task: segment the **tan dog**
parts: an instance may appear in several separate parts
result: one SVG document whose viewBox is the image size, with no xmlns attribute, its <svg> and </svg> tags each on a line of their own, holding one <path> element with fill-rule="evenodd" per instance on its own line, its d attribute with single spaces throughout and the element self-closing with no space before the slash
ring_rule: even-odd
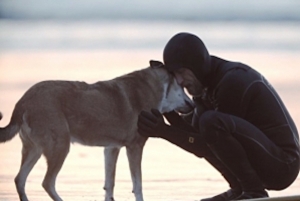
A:
<svg viewBox="0 0 300 201">
<path fill-rule="evenodd" d="M 141 178 L 141 168 L 142 150 L 147 139 L 139 135 L 137 131 L 137 120 L 139 113 L 143 110 L 148 110 L 155 108 L 164 113 L 175 109 L 183 113 L 193 110 L 193 104 L 173 77 L 163 68 L 161 63 L 152 61 L 150 67 L 107 81 L 101 81 L 90 85 L 83 82 L 59 81 L 46 81 L 38 83 L 30 88 L 18 102 L 15 107 L 9 125 L 4 128 L 0 128 L 0 142 L 4 142 L 13 138 L 18 132 L 23 143 L 21 168 L 15 179 L 15 183 L 20 199 L 24 201 L 28 200 L 24 189 L 27 176 L 43 153 L 46 157 L 48 168 L 42 185 L 51 198 L 56 201 L 61 200 L 55 189 L 56 178 L 69 151 L 70 142 L 76 142 L 90 146 L 104 146 L 105 160 L 105 201 L 112 201 L 115 178 L 116 161 L 121 147 L 125 145 L 127 152 L 133 185 L 133 191 L 137 201 L 143 201 Z"/>
</svg>

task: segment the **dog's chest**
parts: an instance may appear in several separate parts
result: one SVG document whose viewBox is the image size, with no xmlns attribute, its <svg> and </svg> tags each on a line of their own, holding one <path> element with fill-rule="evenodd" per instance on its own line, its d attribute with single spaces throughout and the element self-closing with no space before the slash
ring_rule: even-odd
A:
<svg viewBox="0 0 300 201">
<path fill-rule="evenodd" d="M 103 137 L 96 139 L 84 138 L 79 138 L 75 136 L 71 136 L 71 143 L 77 143 L 88 146 L 102 146 L 107 147 L 111 146 L 116 147 L 121 147 L 125 145 L 122 142 L 122 141 L 115 140 L 108 137 Z"/>
</svg>

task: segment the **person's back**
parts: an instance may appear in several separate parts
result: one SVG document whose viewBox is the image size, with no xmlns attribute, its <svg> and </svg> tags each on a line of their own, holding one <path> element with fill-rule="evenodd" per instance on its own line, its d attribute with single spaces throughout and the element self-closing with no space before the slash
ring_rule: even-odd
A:
<svg viewBox="0 0 300 201">
<path fill-rule="evenodd" d="M 231 62 L 212 56 L 212 67 L 216 69 L 211 77 L 214 78 L 219 78 L 213 81 L 208 89 L 209 97 L 215 110 L 237 116 L 244 119 L 255 126 L 263 132 L 269 139 L 286 152 L 290 154 L 294 157 L 300 157 L 299 150 L 299 138 L 297 129 L 295 124 L 283 102 L 275 90 L 267 80 L 258 72 L 246 65 L 238 62 Z"/>
</svg>

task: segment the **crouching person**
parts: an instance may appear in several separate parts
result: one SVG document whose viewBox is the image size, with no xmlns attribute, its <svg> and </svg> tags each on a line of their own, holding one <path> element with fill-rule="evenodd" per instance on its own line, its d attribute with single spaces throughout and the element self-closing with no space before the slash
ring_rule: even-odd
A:
<svg viewBox="0 0 300 201">
<path fill-rule="evenodd" d="M 220 201 L 237 200 L 268 197 L 267 190 L 283 190 L 293 183 L 299 172 L 300 161 L 299 136 L 295 125 L 284 104 L 274 89 L 262 75 L 247 65 L 237 62 L 232 62 L 210 55 L 200 38 L 192 34 L 186 33 L 179 33 L 170 39 L 165 48 L 163 56 L 166 69 L 173 73 L 178 83 L 191 94 L 197 107 L 193 113 L 190 121 L 185 119 L 174 111 L 164 114 L 156 110 L 149 112 L 144 111 L 140 113 L 138 123 L 139 134 L 148 137 L 160 137 L 199 157 L 207 160 L 213 167 L 219 171 L 230 186 L 229 190 L 213 197 L 204 199 L 201 201 Z M 164 121 L 163 114 L 170 123 L 168 126 Z"/>
</svg>

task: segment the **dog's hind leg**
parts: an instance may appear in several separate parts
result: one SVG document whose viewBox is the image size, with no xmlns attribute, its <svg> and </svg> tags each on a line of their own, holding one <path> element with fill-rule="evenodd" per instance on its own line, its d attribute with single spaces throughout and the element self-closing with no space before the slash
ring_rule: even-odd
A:
<svg viewBox="0 0 300 201">
<path fill-rule="evenodd" d="M 129 162 L 130 169 L 133 186 L 133 192 L 137 201 L 143 201 L 142 186 L 142 179 L 141 164 L 143 148 L 143 145 L 138 144 L 134 144 L 136 145 L 127 146 L 126 149 Z"/>
<path fill-rule="evenodd" d="M 68 133 L 64 135 L 64 137 L 60 136 L 56 136 L 58 135 L 54 130 L 52 134 L 48 133 L 48 134 L 54 136 L 50 139 L 47 140 L 49 140 L 47 147 L 44 148 L 43 152 L 46 158 L 48 166 L 46 174 L 43 182 L 42 185 L 51 198 L 56 201 L 62 201 L 62 200 L 57 193 L 55 187 L 56 178 L 58 174 L 69 151 L 70 143 L 69 135 L 67 138 Z"/>
<path fill-rule="evenodd" d="M 104 189 L 106 192 L 105 197 L 105 201 L 114 201 L 113 194 L 115 182 L 115 178 L 116 166 L 117 159 L 120 151 L 120 148 L 118 147 L 105 147 L 104 151 L 105 159 L 105 184 Z"/>
<path fill-rule="evenodd" d="M 15 183 L 20 200 L 24 201 L 28 201 L 28 199 L 25 192 L 25 186 L 26 180 L 30 172 L 40 157 L 42 153 L 41 149 L 37 148 L 33 143 L 24 139 L 22 139 L 23 145 L 22 152 L 22 156 L 21 167 L 15 179 Z"/>
</svg>

